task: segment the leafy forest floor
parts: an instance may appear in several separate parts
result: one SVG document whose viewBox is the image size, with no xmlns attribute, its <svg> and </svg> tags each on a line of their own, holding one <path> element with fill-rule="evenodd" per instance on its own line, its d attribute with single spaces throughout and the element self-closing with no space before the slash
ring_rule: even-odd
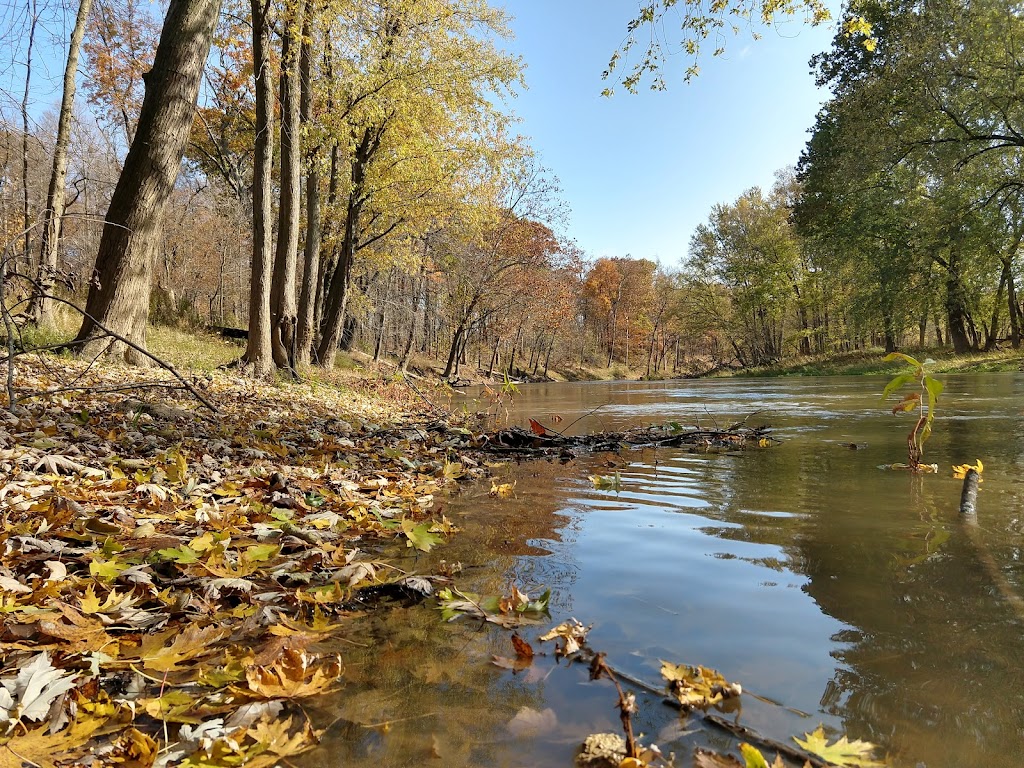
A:
<svg viewBox="0 0 1024 768">
<path fill-rule="evenodd" d="M 382 546 L 428 550 L 454 532 L 434 500 L 460 480 L 485 474 L 470 446 L 472 434 L 455 419 L 427 411 L 420 396 L 401 383 L 333 376 L 300 384 L 262 385 L 209 367 L 215 363 L 209 342 L 190 350 L 156 332 L 153 346 L 177 363 L 190 362 L 186 378 L 218 411 L 208 410 L 165 372 L 108 367 L 47 355 L 17 357 L 13 383 L 18 396 L 14 409 L 0 411 L 0 609 L 4 655 L 0 677 L 0 766 L 133 765 L 271 765 L 312 745 L 316 735 L 297 702 L 333 688 L 343 671 L 338 657 L 317 652 L 318 643 L 343 631 L 347 615 L 361 605 L 361 589 L 384 585 L 407 596 L 430 594 L 438 575 L 402 572 L 381 558 Z"/>
</svg>

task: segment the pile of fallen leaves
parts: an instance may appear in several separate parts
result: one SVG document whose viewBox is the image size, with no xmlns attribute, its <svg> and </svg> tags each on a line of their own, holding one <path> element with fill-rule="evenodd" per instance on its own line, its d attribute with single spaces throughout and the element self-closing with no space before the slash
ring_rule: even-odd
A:
<svg viewBox="0 0 1024 768">
<path fill-rule="evenodd" d="M 89 389 L 21 398 L 12 410 L 0 411 L 0 637 L 5 649 L 0 675 L 0 766 L 167 766 L 271 765 L 310 746 L 318 736 L 295 702 L 341 684 L 343 660 L 315 653 L 317 641 L 343 634 L 361 588 L 399 585 L 407 591 L 431 593 L 432 582 L 372 556 L 385 542 L 427 551 L 453 529 L 445 518 L 434 513 L 436 493 L 459 478 L 483 474 L 470 456 L 458 453 L 466 438 L 380 409 L 379 400 L 307 384 L 276 388 L 220 373 L 191 381 L 218 410 L 212 412 L 167 381 L 143 390 L 130 389 L 137 371 L 92 368 L 55 358 L 20 359 L 17 382 L 21 392 L 51 390 L 56 380 Z"/>
</svg>

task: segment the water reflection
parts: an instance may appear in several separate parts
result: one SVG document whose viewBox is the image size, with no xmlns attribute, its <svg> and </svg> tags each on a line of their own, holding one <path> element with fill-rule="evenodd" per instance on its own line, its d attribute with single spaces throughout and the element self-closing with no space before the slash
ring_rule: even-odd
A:
<svg viewBox="0 0 1024 768">
<path fill-rule="evenodd" d="M 739 720 L 779 740 L 824 725 L 884 745 L 902 766 L 1014 765 L 1024 734 L 1024 674 L 1019 667 L 1022 621 L 994 584 L 991 568 L 1018 594 L 1024 594 L 1021 554 L 1024 438 L 1020 417 L 1024 376 L 950 376 L 927 458 L 944 468 L 938 475 L 921 478 L 877 468 L 900 459 L 910 422 L 889 416 L 879 404 L 880 378 L 549 385 L 522 387 L 513 418 L 560 416 L 575 432 L 667 421 L 724 425 L 759 410 L 753 421 L 771 423 L 785 442 L 775 448 L 732 455 L 706 455 L 663 449 L 579 458 L 570 464 L 526 463 L 508 470 L 518 498 L 495 504 L 482 489 L 454 501 L 446 511 L 468 530 L 437 556 L 467 564 L 466 588 L 495 594 L 513 580 L 530 588 L 554 588 L 553 619 L 573 615 L 594 625 L 590 642 L 626 672 L 654 681 L 661 658 L 715 666 L 746 689 L 789 706 L 770 706 L 748 698 Z M 360 727 L 331 729 L 325 753 L 355 759 L 361 749 L 368 764 L 412 764 L 447 745 L 446 765 L 568 765 L 575 742 L 592 730 L 617 730 L 612 695 L 576 670 L 557 669 L 543 660 L 531 675 L 513 676 L 487 664 L 491 654 L 509 655 L 507 634 L 467 625 L 444 625 L 418 608 L 385 621 L 378 636 L 401 660 L 368 651 L 355 691 L 376 689 L 377 710 L 354 698 Z M 945 468 L 980 457 L 986 462 L 978 531 L 966 532 L 955 514 L 960 485 Z M 683 753 L 710 735 L 691 733 L 654 699 L 644 710 L 644 728 Z M 596 490 L 586 476 L 619 471 L 622 492 Z M 385 736 L 365 727 L 372 718 L 404 720 Z M 524 711 L 537 730 L 516 729 Z M 396 635 L 405 626 L 415 629 L 413 642 Z"/>
</svg>

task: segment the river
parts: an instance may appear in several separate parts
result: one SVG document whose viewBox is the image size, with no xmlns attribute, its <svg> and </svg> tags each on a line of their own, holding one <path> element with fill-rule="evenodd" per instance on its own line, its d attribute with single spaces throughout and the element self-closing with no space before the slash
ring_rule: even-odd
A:
<svg viewBox="0 0 1024 768">
<path fill-rule="evenodd" d="M 781 742 L 817 728 L 877 743 L 896 767 L 1016 766 L 1024 749 L 1024 621 L 1011 596 L 1024 594 L 1024 505 L 1024 374 L 947 375 L 925 461 L 939 464 L 939 473 L 920 477 L 879 466 L 904 460 L 912 415 L 893 416 L 878 399 L 885 379 L 866 377 L 706 380 L 697 382 L 540 384 L 520 387 L 508 419 L 523 424 L 529 418 L 578 433 L 644 424 L 724 426 L 741 419 L 771 425 L 779 445 L 714 455 L 663 448 L 514 464 L 496 470 L 499 482 L 515 483 L 513 498 L 493 499 L 486 483 L 445 502 L 442 512 L 464 530 L 450 544 L 402 565 L 415 572 L 461 562 L 460 587 L 483 594 L 502 594 L 513 581 L 532 595 L 550 587 L 552 625 L 571 616 L 592 625 L 588 643 L 628 674 L 657 683 L 661 659 L 713 667 L 748 691 L 727 717 Z M 314 705 L 317 722 L 330 722 L 322 744 L 302 765 L 570 766 L 576 747 L 588 733 L 619 730 L 614 691 L 608 682 L 589 683 L 585 668 L 544 657 L 516 675 L 491 663 L 492 656 L 513 656 L 508 631 L 468 621 L 443 623 L 431 606 L 411 606 L 360 618 L 349 643 L 338 647 L 346 661 L 346 688 Z M 688 767 L 694 745 L 733 749 L 732 740 L 640 692 L 639 730 Z M 985 462 L 976 529 L 964 526 L 957 513 L 961 484 L 949 467 L 981 458 Z M 620 476 L 621 489 L 597 489 L 588 475 Z M 545 627 L 520 630 L 533 645 Z"/>
</svg>

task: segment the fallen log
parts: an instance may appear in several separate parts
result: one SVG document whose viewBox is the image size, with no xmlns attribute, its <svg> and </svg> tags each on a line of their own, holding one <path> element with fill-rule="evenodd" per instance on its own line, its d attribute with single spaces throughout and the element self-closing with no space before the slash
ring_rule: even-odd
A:
<svg viewBox="0 0 1024 768">
<path fill-rule="evenodd" d="M 751 427 L 742 422 L 723 429 L 696 428 L 680 430 L 667 427 L 639 427 L 621 431 L 601 432 L 576 436 L 565 435 L 548 429 L 541 431 L 510 427 L 480 436 L 475 442 L 474 448 L 495 453 L 512 453 L 527 456 L 542 456 L 577 451 L 617 451 L 624 447 L 639 449 L 650 447 L 682 447 L 709 452 L 739 450 L 752 446 L 766 447 L 779 441 L 770 435 L 770 425 Z"/>
</svg>

